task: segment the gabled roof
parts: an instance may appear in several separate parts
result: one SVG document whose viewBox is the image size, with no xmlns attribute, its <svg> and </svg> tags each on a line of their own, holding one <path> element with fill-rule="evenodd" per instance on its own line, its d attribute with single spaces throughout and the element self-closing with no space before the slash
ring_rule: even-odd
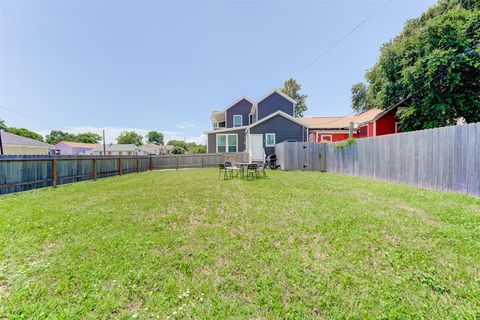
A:
<svg viewBox="0 0 480 320">
<path fill-rule="evenodd" d="M 286 99 L 291 102 L 295 105 L 297 102 L 293 99 L 284 93 L 280 90 L 278 89 L 276 89 L 269 92 L 269 93 L 257 102 L 257 104 L 263 101 L 274 93 L 276 93 L 280 95 Z"/>
<path fill-rule="evenodd" d="M 220 133 L 224 132 L 235 131 L 245 129 L 246 129 L 250 126 L 240 126 L 238 127 L 222 128 L 223 129 L 209 130 L 204 132 L 205 134 L 214 133 Z"/>
<path fill-rule="evenodd" d="M 53 145 L 48 144 L 43 142 L 28 138 L 17 135 L 7 132 L 2 131 L 0 134 L 1 134 L 2 142 L 3 145 L 14 146 L 21 146 L 40 147 L 44 147 L 53 148 Z"/>
<path fill-rule="evenodd" d="M 309 127 L 308 123 L 307 123 L 303 121 L 298 118 L 295 118 L 282 111 L 279 110 L 271 114 L 252 124 L 247 128 L 249 129 L 258 125 L 278 115 L 279 116 L 281 116 L 291 121 L 308 128 Z"/>
<path fill-rule="evenodd" d="M 90 148 L 92 149 L 96 148 L 100 146 L 100 144 L 83 143 L 75 142 L 62 141 L 55 144 L 57 145 L 61 143 L 66 145 L 70 147 L 86 148 Z"/>
<path fill-rule="evenodd" d="M 253 114 L 254 110 L 255 110 L 258 108 L 258 104 L 263 101 L 267 98 L 271 96 L 272 94 L 276 93 L 283 97 L 289 101 L 293 103 L 293 107 L 295 111 L 295 106 L 297 102 L 293 99 L 288 96 L 281 91 L 282 90 L 276 89 L 271 91 L 270 92 L 257 102 L 253 104 L 250 113 Z"/>
<path fill-rule="evenodd" d="M 211 118 L 213 118 L 213 115 L 216 114 L 226 113 L 227 109 L 228 110 L 243 100 L 245 100 L 249 102 L 249 103 L 253 105 L 254 104 L 248 97 L 244 96 L 241 97 L 224 109 L 220 111 L 212 111 L 211 114 Z"/>
<path fill-rule="evenodd" d="M 304 121 L 309 124 L 310 128 L 321 129 L 329 129 L 348 128 L 351 122 L 359 124 L 370 122 L 376 120 L 382 116 L 386 113 L 392 109 L 383 110 L 374 108 L 366 111 L 362 113 L 348 116 L 340 117 L 319 117 L 303 118 Z"/>
</svg>

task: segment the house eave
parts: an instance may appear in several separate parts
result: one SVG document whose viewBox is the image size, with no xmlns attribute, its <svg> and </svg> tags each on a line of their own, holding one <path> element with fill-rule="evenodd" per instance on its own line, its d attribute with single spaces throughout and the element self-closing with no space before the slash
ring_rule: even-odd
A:
<svg viewBox="0 0 480 320">
<path fill-rule="evenodd" d="M 212 130 L 204 131 L 204 134 L 220 133 L 225 132 L 236 131 L 241 130 L 245 130 L 250 126 L 243 126 L 239 127 L 234 127 L 222 129 Z"/>
</svg>

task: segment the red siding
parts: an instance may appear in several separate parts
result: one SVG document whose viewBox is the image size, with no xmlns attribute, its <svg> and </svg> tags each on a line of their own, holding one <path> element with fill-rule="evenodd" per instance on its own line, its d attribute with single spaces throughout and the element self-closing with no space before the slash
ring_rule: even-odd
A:
<svg viewBox="0 0 480 320">
<path fill-rule="evenodd" d="M 364 124 L 358 128 L 358 133 L 354 133 L 354 138 L 360 138 L 377 136 L 396 133 L 396 122 L 398 121 L 396 116 L 397 108 L 394 109 L 385 114 L 380 118 L 376 120 L 376 124 L 372 121 Z M 328 133 L 328 129 L 317 129 L 311 129 L 309 136 L 309 141 L 322 142 L 322 136 L 331 136 L 331 141 L 333 142 L 340 141 L 348 139 L 348 133 Z M 320 131 L 322 132 L 316 132 L 316 130 Z"/>
<path fill-rule="evenodd" d="M 369 129 L 367 129 L 368 133 L 367 137 L 371 137 L 374 136 L 374 122 L 371 122 L 367 124 L 367 128 Z"/>
<path fill-rule="evenodd" d="M 377 120 L 376 127 L 376 134 L 377 136 L 396 133 L 395 128 L 395 124 L 397 121 L 396 112 L 396 108 L 395 108 Z"/>
<path fill-rule="evenodd" d="M 348 139 L 349 135 L 348 133 L 328 133 L 324 132 L 320 133 L 311 132 L 309 135 L 309 141 L 316 142 L 322 142 L 322 136 L 324 140 L 325 141 L 329 141 L 333 142 L 342 141 Z M 353 138 L 359 138 L 360 136 L 361 135 L 355 133 Z"/>
</svg>

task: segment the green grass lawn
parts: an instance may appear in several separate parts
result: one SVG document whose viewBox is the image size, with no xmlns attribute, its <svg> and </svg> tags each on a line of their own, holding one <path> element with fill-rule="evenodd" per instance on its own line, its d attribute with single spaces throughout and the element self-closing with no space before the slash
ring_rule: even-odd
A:
<svg viewBox="0 0 480 320">
<path fill-rule="evenodd" d="M 457 318 L 478 319 L 480 315 L 480 200 L 461 195 L 439 193 L 359 178 L 314 172 L 269 172 L 269 179 L 253 181 L 218 180 L 217 171 L 212 169 L 151 172 L 79 183 L 0 197 L 0 318 L 96 319 L 100 318 L 221 319 L 229 318 L 270 319 L 325 319 L 348 318 L 392 319 L 425 318 L 434 319 Z"/>
</svg>

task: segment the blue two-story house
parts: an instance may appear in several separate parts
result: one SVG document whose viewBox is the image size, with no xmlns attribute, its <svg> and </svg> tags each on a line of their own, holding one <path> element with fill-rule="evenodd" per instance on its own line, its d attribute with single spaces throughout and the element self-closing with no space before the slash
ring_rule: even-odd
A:
<svg viewBox="0 0 480 320">
<path fill-rule="evenodd" d="M 212 112 L 211 117 L 213 130 L 207 132 L 207 153 L 249 152 L 251 161 L 263 161 L 265 157 L 274 153 L 275 144 L 287 141 L 307 142 L 308 133 L 308 125 L 299 118 L 294 118 L 295 101 L 279 90 L 274 90 L 256 103 L 246 97 L 242 97 L 223 110 Z"/>
</svg>

